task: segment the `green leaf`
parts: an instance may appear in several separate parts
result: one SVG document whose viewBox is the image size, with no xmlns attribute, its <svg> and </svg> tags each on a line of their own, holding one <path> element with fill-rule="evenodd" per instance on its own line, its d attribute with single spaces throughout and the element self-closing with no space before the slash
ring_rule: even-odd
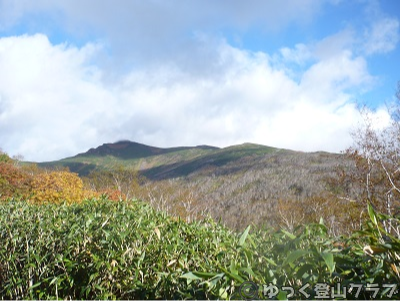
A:
<svg viewBox="0 0 400 301">
<path fill-rule="evenodd" d="M 311 253 L 307 250 L 303 250 L 299 249 L 301 250 L 296 250 L 290 253 L 284 262 L 283 265 L 291 264 L 299 258 L 303 257 L 303 256 L 308 254 Z"/>
<path fill-rule="evenodd" d="M 227 299 L 228 299 L 228 293 L 226 289 L 222 287 L 220 288 L 219 289 L 218 294 L 219 298 L 224 300 Z"/>
<path fill-rule="evenodd" d="M 288 292 L 281 290 L 276 297 L 278 301 L 279 300 L 288 300 L 287 296 Z"/>
<path fill-rule="evenodd" d="M 56 277 L 54 278 L 53 278 L 49 285 L 51 285 L 56 281 L 59 279 Z"/>
<path fill-rule="evenodd" d="M 270 258 L 266 258 L 268 257 L 263 256 L 263 259 L 270 264 L 274 266 L 277 266 L 276 262 L 272 259 Z"/>
<path fill-rule="evenodd" d="M 291 239 L 295 239 L 297 237 L 295 235 L 283 229 L 281 229 L 282 232 Z"/>
<path fill-rule="evenodd" d="M 202 278 L 202 279 L 206 278 L 206 279 L 214 277 L 216 274 L 217 276 L 217 273 L 207 272 L 202 272 L 194 271 L 193 274 L 197 276 Z"/>
<path fill-rule="evenodd" d="M 201 280 L 204 278 L 199 277 L 191 272 L 187 272 L 189 273 L 185 273 L 184 275 L 180 276 L 180 278 L 184 278 L 190 281 L 191 282 L 195 280 Z"/>
<path fill-rule="evenodd" d="M 199 285 L 205 285 L 207 286 L 209 291 L 213 289 L 217 284 L 225 275 L 225 273 L 218 273 L 220 274 L 215 274 L 215 276 L 207 280 L 200 283 Z"/>
<path fill-rule="evenodd" d="M 38 282 L 29 287 L 29 290 L 31 290 L 41 285 L 41 282 Z"/>
<path fill-rule="evenodd" d="M 250 229 L 250 225 L 249 225 L 242 234 L 239 240 L 238 244 L 239 246 L 243 246 L 248 235 Z"/>
<path fill-rule="evenodd" d="M 368 203 L 368 213 L 372 222 L 376 225 L 378 225 L 378 223 L 375 211 L 373 208 L 371 203 Z"/>
<path fill-rule="evenodd" d="M 296 272 L 296 277 L 303 279 L 308 277 L 309 276 L 308 272 L 312 271 L 315 268 L 313 264 L 305 264 L 299 268 Z"/>
<path fill-rule="evenodd" d="M 248 267 L 240 268 L 240 271 L 246 272 L 247 273 L 253 277 L 255 278 L 256 276 L 254 272 L 251 267 L 251 266 Z"/>
<path fill-rule="evenodd" d="M 230 272 L 226 269 L 221 266 L 220 267 L 220 268 L 226 275 L 232 279 L 233 279 L 239 282 L 240 283 L 244 282 L 245 280 L 240 276 L 239 275 L 237 271 L 235 272 L 237 273 L 232 273 Z"/>
<path fill-rule="evenodd" d="M 321 255 L 325 262 L 331 274 L 334 272 L 335 266 L 334 258 L 332 253 L 322 252 Z"/>
</svg>

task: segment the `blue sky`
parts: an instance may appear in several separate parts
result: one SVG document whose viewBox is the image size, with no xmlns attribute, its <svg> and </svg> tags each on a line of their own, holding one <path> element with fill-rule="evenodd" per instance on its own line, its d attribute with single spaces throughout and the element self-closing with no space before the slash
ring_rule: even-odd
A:
<svg viewBox="0 0 400 301">
<path fill-rule="evenodd" d="M 360 122 L 357 105 L 367 103 L 379 127 L 391 122 L 384 106 L 393 102 L 400 75 L 400 2 L 395 0 L 372 1 L 310 0 L 252 0 L 248 1 L 230 0 L 111 1 L 41 0 L 0 0 L 0 147 L 11 155 L 23 155 L 27 160 L 44 161 L 67 157 L 104 143 L 126 139 L 161 147 L 208 144 L 222 147 L 247 142 L 305 151 L 324 151 L 339 152 L 352 145 L 351 132 Z"/>
</svg>

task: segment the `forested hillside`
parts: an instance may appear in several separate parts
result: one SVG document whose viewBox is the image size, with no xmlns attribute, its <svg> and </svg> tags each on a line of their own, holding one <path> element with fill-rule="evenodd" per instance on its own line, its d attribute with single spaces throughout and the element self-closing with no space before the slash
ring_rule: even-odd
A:
<svg viewBox="0 0 400 301">
<path fill-rule="evenodd" d="M 348 214 L 358 204 L 351 204 L 351 209 L 347 201 L 336 198 L 334 183 L 339 169 L 350 169 L 353 163 L 343 154 L 333 154 L 324 152 L 306 153 L 252 144 L 244 144 L 220 149 L 212 146 L 182 147 L 163 149 L 128 141 L 121 141 L 114 143 L 108 143 L 73 157 L 54 162 L 49 162 L 38 165 L 49 168 L 67 168 L 80 174 L 88 183 L 96 178 L 103 178 L 103 184 L 97 183 L 97 187 L 106 186 L 110 189 L 119 188 L 125 195 L 138 197 L 151 203 L 158 208 L 188 219 L 209 215 L 234 229 L 242 230 L 249 224 L 283 226 L 291 229 L 299 223 L 317 221 L 322 217 L 328 220 L 330 229 L 336 233 L 346 230 L 350 230 L 357 226 Z M 134 174 L 140 185 L 136 185 L 129 174 Z M 334 219 L 331 215 L 335 210 Z"/>
</svg>

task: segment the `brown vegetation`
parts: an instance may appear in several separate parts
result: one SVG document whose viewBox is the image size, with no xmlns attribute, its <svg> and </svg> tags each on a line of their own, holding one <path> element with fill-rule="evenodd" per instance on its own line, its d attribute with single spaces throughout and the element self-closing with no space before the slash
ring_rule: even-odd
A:
<svg viewBox="0 0 400 301">
<path fill-rule="evenodd" d="M 17 166 L 16 161 L 3 154 L 6 160 L 0 164 L 2 192 L 2 199 L 19 196 L 34 203 L 51 202 L 79 202 L 86 198 L 106 194 L 110 198 L 116 200 L 123 198 L 138 198 L 149 202 L 153 207 L 188 221 L 204 218 L 209 215 L 234 229 L 243 230 L 249 223 L 257 226 L 282 227 L 292 230 L 301 223 L 316 222 L 323 218 L 331 232 L 337 234 L 350 231 L 358 227 L 360 222 L 360 203 L 347 200 L 336 192 L 343 189 L 335 171 L 339 165 L 341 170 L 350 168 L 351 163 L 344 155 L 321 153 L 302 153 L 287 151 L 278 151 L 274 153 L 255 156 L 247 156 L 218 167 L 209 165 L 189 174 L 188 176 L 157 181 L 145 180 L 133 167 L 114 164 L 112 168 L 92 171 L 87 177 L 79 178 L 77 174 L 64 170 L 46 170 L 24 165 Z"/>
</svg>

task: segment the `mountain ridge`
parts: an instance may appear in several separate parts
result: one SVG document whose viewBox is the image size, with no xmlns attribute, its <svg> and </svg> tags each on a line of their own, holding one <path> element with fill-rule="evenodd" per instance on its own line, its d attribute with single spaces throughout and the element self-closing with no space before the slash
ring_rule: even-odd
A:
<svg viewBox="0 0 400 301">
<path fill-rule="evenodd" d="M 189 149 L 195 148 L 208 149 L 220 149 L 212 146 L 204 145 L 192 147 L 188 146 L 165 148 L 155 147 L 132 141 L 127 140 L 123 140 L 112 143 L 105 143 L 95 148 L 91 148 L 86 152 L 78 154 L 73 157 L 86 156 L 105 156 L 109 155 L 117 157 L 124 159 L 130 159 L 146 157 L 174 152 Z"/>
<path fill-rule="evenodd" d="M 50 168 L 58 168 L 67 167 L 70 171 L 78 173 L 81 176 L 86 176 L 92 171 L 97 169 L 109 169 L 115 167 L 115 165 L 121 165 L 138 170 L 141 174 L 151 180 L 164 180 L 162 179 L 185 177 L 198 173 L 206 175 L 211 174 L 230 173 L 253 168 L 270 157 L 270 159 L 277 154 L 280 156 L 288 155 L 298 157 L 312 153 L 299 152 L 291 150 L 278 148 L 252 143 L 244 143 L 221 148 L 207 145 L 189 146 L 184 146 L 165 148 L 151 146 L 127 140 L 123 140 L 112 143 L 105 143 L 95 148 L 91 148 L 87 151 L 74 156 L 55 161 L 39 163 L 39 166 Z M 324 152 L 313 152 L 319 156 L 334 157 L 338 155 Z"/>
<path fill-rule="evenodd" d="M 168 199 L 168 210 L 181 210 L 179 206 L 188 206 L 193 203 L 194 209 L 210 213 L 216 219 L 221 219 L 228 225 L 236 229 L 241 229 L 250 222 L 257 224 L 269 223 L 273 224 L 277 222 L 277 211 L 283 199 L 289 208 L 291 203 L 302 202 L 314 198 L 319 201 L 321 196 L 334 193 L 327 179 L 334 177 L 338 167 L 347 169 L 352 166 L 344 154 L 337 154 L 325 152 L 301 152 L 248 143 L 220 148 L 206 146 L 169 148 L 165 149 L 148 146 L 134 142 L 121 141 L 114 143 L 106 143 L 81 154 L 57 161 L 43 163 L 39 164 L 46 168 L 67 168 L 83 177 L 94 171 L 108 170 L 121 167 L 137 170 L 140 175 L 146 178 L 140 193 L 134 196 L 149 202 L 158 208 L 164 208 Z M 128 153 L 136 150 L 136 153 Z"/>
</svg>

